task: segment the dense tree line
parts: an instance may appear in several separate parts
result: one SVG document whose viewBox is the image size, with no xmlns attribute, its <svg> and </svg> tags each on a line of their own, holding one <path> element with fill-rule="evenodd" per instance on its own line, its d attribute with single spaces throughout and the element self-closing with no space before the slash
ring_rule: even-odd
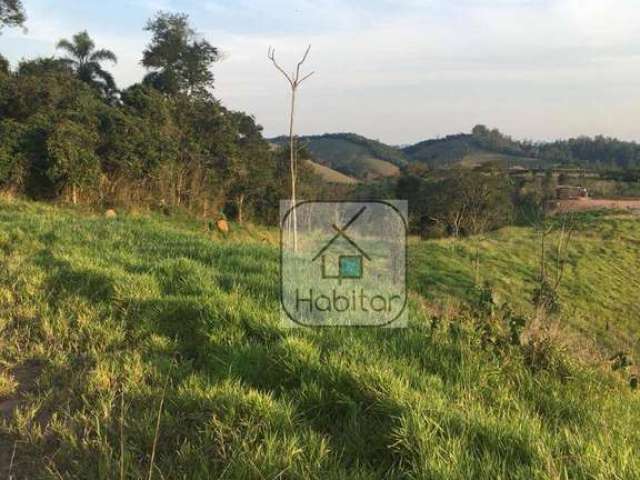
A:
<svg viewBox="0 0 640 480">
<path fill-rule="evenodd" d="M 489 129 L 482 125 L 476 125 L 472 131 L 472 138 L 477 145 L 491 151 L 518 156 L 523 156 L 540 159 L 550 164 L 569 165 L 578 165 L 592 168 L 605 169 L 611 168 L 624 169 L 636 168 L 640 167 L 640 143 L 623 141 L 613 138 L 605 137 L 600 135 L 592 138 L 586 136 L 550 142 L 541 142 L 517 141 L 495 129 Z"/>
<path fill-rule="evenodd" d="M 286 152 L 271 147 L 263 138 L 260 127 L 252 116 L 226 109 L 212 94 L 213 78 L 210 68 L 218 58 L 218 50 L 194 32 L 186 15 L 160 13 L 145 26 L 152 38 L 142 55 L 142 63 L 149 71 L 141 82 L 119 91 L 105 66 L 118 60 L 113 52 L 96 46 L 87 32 L 81 32 L 56 44 L 64 56 L 24 60 L 11 71 L 5 61 L 0 66 L 0 188 L 37 198 L 58 199 L 104 205 L 139 205 L 187 208 L 197 214 L 214 215 L 224 212 L 241 220 L 250 217 L 270 221 L 275 219 L 278 199 L 286 197 Z M 317 186 L 303 167 L 302 178 L 312 188 Z M 2 16 L 6 11 L 6 5 L 18 5 L 14 1 L 0 0 Z M 15 13 L 7 23 L 15 22 Z"/>
<path fill-rule="evenodd" d="M 537 156 L 542 159 L 557 163 L 569 165 L 578 165 L 600 169 L 616 168 L 621 170 L 640 167 L 640 144 L 602 136 L 591 137 L 580 137 L 543 144 L 535 146 Z"/>
</svg>

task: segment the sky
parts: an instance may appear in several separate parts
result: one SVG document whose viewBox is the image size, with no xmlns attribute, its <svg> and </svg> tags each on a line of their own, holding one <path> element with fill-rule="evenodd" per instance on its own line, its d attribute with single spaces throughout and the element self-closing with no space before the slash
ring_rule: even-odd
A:
<svg viewBox="0 0 640 480">
<path fill-rule="evenodd" d="M 56 42 L 86 28 L 99 47 L 112 49 L 118 56 L 118 65 L 108 67 L 122 88 L 140 80 L 145 73 L 140 64 L 141 53 L 151 36 L 142 27 L 158 10 L 188 13 L 195 29 L 222 52 L 222 60 L 214 65 L 216 97 L 227 107 L 254 115 L 269 137 L 288 132 L 288 85 L 266 57 L 268 46 L 275 47 L 277 60 L 290 71 L 310 43 L 312 48 L 302 71 L 315 73 L 300 88 L 297 101 L 297 133 L 353 132 L 391 144 L 406 144 L 454 133 L 467 132 L 479 122 L 521 139 L 542 140 L 599 134 L 640 141 L 640 4 L 637 0 L 174 0 L 23 0 L 27 15 L 26 31 L 5 29 L 0 37 L 0 50 L 14 65 L 22 58 L 54 55 Z"/>
</svg>

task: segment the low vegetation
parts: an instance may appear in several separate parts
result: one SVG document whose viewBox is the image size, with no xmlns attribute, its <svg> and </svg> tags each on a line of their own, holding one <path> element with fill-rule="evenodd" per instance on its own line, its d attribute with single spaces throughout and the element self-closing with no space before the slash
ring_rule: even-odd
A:
<svg viewBox="0 0 640 480">
<path fill-rule="evenodd" d="M 633 478 L 640 469 L 639 396 L 628 384 L 628 368 L 613 370 L 608 362 L 576 359 L 575 352 L 539 332 L 514 329 L 516 313 L 526 315 L 535 277 L 536 234 L 521 227 L 464 240 L 412 241 L 410 248 L 410 326 L 405 329 L 281 329 L 278 317 L 278 252 L 275 232 L 263 228 L 235 225 L 227 238 L 190 218 L 122 213 L 116 218 L 15 200 L 0 204 L 0 478 L 148 478 L 150 470 L 154 478 L 373 478 Z M 640 260 L 638 221 L 619 217 L 583 216 L 568 252 L 571 263 L 560 294 L 561 312 L 554 322 L 575 335 L 598 332 L 602 348 L 618 346 L 618 333 L 632 332 L 638 311 L 632 303 L 636 286 L 629 269 Z M 477 265 L 490 293 L 477 287 Z M 515 311 L 510 317 L 501 312 L 504 303 Z"/>
</svg>

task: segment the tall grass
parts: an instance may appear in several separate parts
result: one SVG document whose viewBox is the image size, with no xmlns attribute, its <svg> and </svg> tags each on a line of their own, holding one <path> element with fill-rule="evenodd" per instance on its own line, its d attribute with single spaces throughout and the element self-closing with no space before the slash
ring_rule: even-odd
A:
<svg viewBox="0 0 640 480">
<path fill-rule="evenodd" d="M 32 203 L 13 202 L 0 204 L 0 367 L 7 379 L 20 369 L 32 369 L 33 382 L 6 388 L 5 398 L 19 399 L 17 410 L 0 422 L 0 478 L 4 478 L 3 461 L 17 444 L 12 470 L 15 478 L 119 478 L 144 479 L 154 467 L 154 478 L 297 478 L 302 479 L 455 478 L 634 478 L 640 473 L 639 394 L 629 389 L 620 373 L 584 365 L 566 352 L 554 353 L 563 368 L 532 368 L 525 349 L 515 346 L 484 348 L 474 312 L 450 307 L 467 301 L 475 273 L 469 255 L 480 243 L 483 276 L 495 283 L 504 298 L 526 311 L 534 259 L 532 234 L 524 229 L 508 229 L 488 238 L 411 244 L 411 317 L 409 329 L 281 329 L 278 317 L 278 252 L 269 231 L 244 231 L 220 240 L 189 220 L 172 221 L 154 216 L 104 218 Z M 640 229 L 629 219 L 593 218 L 587 222 L 572 247 L 575 263 L 562 293 L 567 321 L 577 333 L 592 336 L 607 317 L 612 321 L 603 345 L 626 341 L 636 322 L 631 263 L 640 253 L 634 243 Z M 602 289 L 588 282 L 612 280 L 616 274 L 628 280 Z M 126 416 L 122 394 L 126 392 Z"/>
</svg>

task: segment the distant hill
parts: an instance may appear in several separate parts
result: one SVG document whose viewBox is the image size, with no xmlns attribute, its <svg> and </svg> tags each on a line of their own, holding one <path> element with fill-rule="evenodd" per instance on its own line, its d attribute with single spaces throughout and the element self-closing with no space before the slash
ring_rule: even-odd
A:
<svg viewBox="0 0 640 480">
<path fill-rule="evenodd" d="M 396 147 L 352 133 L 337 133 L 299 137 L 299 142 L 305 146 L 316 164 L 313 169 L 328 181 L 338 183 L 375 180 L 399 175 L 402 168 L 411 163 L 422 163 L 433 168 L 445 168 L 455 166 L 474 167 L 484 163 L 497 162 L 507 167 L 520 166 L 528 167 L 537 166 L 544 162 L 530 156 L 517 143 L 495 131 L 488 130 L 467 134 L 451 135 L 443 138 L 426 140 L 410 146 Z M 282 136 L 270 140 L 274 145 L 285 145 L 289 137 Z"/>
<path fill-rule="evenodd" d="M 473 134 L 457 134 L 438 139 L 430 139 L 402 149 L 403 153 L 410 161 L 422 163 L 434 168 L 450 167 L 456 165 L 472 167 L 489 162 L 498 162 L 506 167 L 521 166 L 532 166 L 540 164 L 541 160 L 528 156 L 526 152 L 520 151 L 514 146 L 501 148 L 488 144 Z"/>
<path fill-rule="evenodd" d="M 299 141 L 306 147 L 314 161 L 318 164 L 359 180 L 372 180 L 399 175 L 401 167 L 405 166 L 409 161 L 400 149 L 353 133 L 335 133 L 313 136 L 300 136 Z M 280 145 L 286 144 L 288 138 L 283 136 L 272 139 L 271 142 Z"/>
<path fill-rule="evenodd" d="M 440 167 L 460 164 L 472 166 L 489 161 L 497 161 L 508 167 L 517 166 L 539 167 L 562 166 L 574 166 L 593 169 L 640 169 L 640 144 L 632 141 L 624 141 L 614 138 L 601 136 L 589 137 L 584 136 L 550 142 L 535 142 L 515 140 L 494 128 L 490 129 L 483 125 L 476 125 L 470 134 L 451 135 L 440 139 L 427 140 L 408 147 L 402 148 L 402 152 L 413 162 L 420 162 L 433 167 Z"/>
<path fill-rule="evenodd" d="M 552 142 L 532 142 L 515 140 L 496 129 L 490 129 L 482 125 L 476 125 L 471 132 L 451 135 L 441 138 L 425 140 L 410 146 L 396 147 L 352 133 L 337 133 L 299 137 L 300 141 L 305 146 L 316 164 L 314 170 L 330 182 L 341 183 L 378 180 L 399 175 L 403 167 L 417 163 L 433 168 L 447 168 L 456 166 L 473 167 L 488 163 L 496 163 L 508 168 L 520 166 L 530 168 L 558 166 L 575 166 L 587 168 L 640 169 L 640 144 L 599 136 L 593 138 L 583 137 Z M 289 140 L 283 136 L 271 140 L 272 144 L 283 145 Z"/>
</svg>

